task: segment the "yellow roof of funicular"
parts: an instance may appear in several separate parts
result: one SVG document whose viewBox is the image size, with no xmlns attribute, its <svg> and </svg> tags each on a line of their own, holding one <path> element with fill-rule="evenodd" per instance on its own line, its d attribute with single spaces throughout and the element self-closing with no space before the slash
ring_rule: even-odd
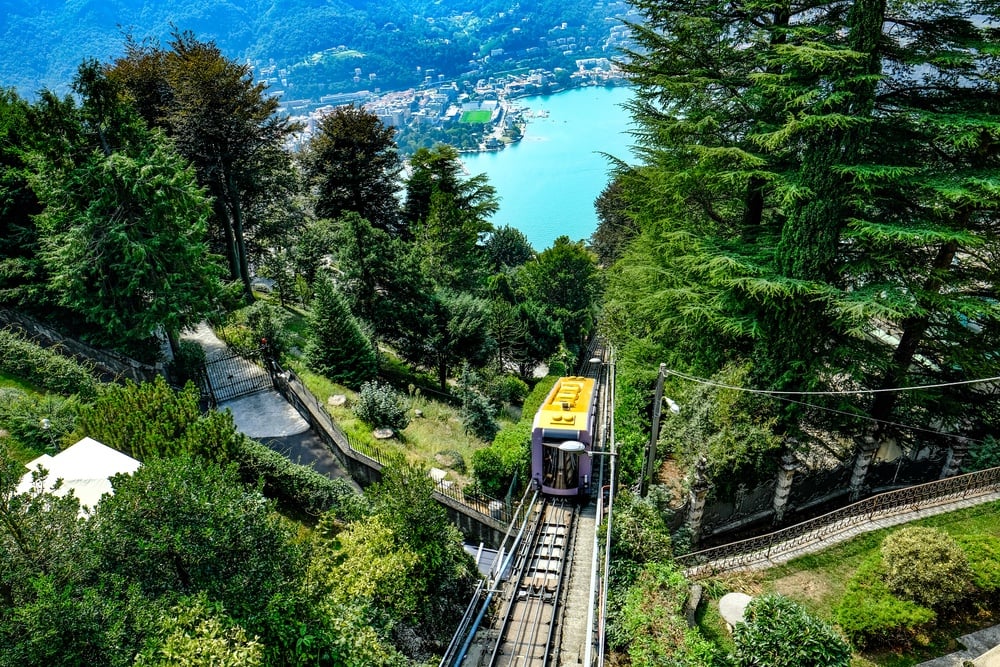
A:
<svg viewBox="0 0 1000 667">
<path fill-rule="evenodd" d="M 539 412 L 537 426 L 543 428 L 558 428 L 578 430 L 587 428 L 587 419 L 595 384 L 593 379 L 581 377 L 563 377 L 558 380 Z"/>
</svg>

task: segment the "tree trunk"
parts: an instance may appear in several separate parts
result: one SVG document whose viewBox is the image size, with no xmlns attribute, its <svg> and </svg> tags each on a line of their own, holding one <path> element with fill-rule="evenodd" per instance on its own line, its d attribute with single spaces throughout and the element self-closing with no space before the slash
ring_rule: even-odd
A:
<svg viewBox="0 0 1000 667">
<path fill-rule="evenodd" d="M 242 213 L 240 195 L 233 176 L 230 169 L 226 169 L 226 181 L 232 218 L 232 224 L 234 243 L 239 274 L 239 278 L 243 284 L 244 295 L 248 303 L 253 303 L 254 299 L 252 289 L 243 228 L 243 217 Z"/>
<path fill-rule="evenodd" d="M 902 325 L 903 331 L 898 344 L 894 351 L 891 363 L 879 386 L 880 390 L 897 387 L 905 377 L 912 364 L 918 348 L 930 323 L 930 315 L 907 318 Z M 923 287 L 923 293 L 938 293 L 944 283 L 942 273 L 949 271 L 958 248 L 957 241 L 949 241 L 940 247 L 933 263 L 932 269 Z M 899 393 L 886 391 L 875 394 L 870 413 L 871 418 L 883 421 L 887 421 L 898 399 Z M 880 424 L 878 431 L 884 430 Z"/>
<path fill-rule="evenodd" d="M 239 268 L 235 243 L 235 238 L 233 234 L 232 226 L 227 206 L 223 198 L 217 194 L 213 206 L 215 212 L 215 216 L 222 228 L 225 240 L 226 253 L 226 257 L 230 275 L 230 279 L 236 280 L 239 275 Z"/>
</svg>

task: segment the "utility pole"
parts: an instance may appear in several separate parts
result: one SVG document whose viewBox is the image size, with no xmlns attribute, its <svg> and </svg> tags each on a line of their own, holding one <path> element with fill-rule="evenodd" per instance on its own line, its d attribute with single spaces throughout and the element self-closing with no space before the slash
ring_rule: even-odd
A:
<svg viewBox="0 0 1000 667">
<path fill-rule="evenodd" d="M 641 497 L 646 497 L 652 480 L 660 418 L 666 367 L 665 363 L 661 363 L 659 367 L 652 413 L 651 436 L 646 452 L 645 469 L 641 480 L 640 493 Z"/>
</svg>

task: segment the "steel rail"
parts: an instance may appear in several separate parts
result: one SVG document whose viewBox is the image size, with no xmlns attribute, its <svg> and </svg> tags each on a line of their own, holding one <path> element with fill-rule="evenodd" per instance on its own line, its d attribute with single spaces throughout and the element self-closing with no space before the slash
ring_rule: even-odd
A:
<svg viewBox="0 0 1000 667">
<path fill-rule="evenodd" d="M 529 539 L 524 542 L 518 556 L 512 575 L 516 574 L 516 584 L 507 601 L 489 663 L 490 667 L 498 666 L 501 648 L 506 646 L 506 634 L 519 602 L 519 596 L 526 566 L 537 549 L 537 544 L 541 534 L 541 530 L 548 507 L 548 501 L 543 501 L 531 521 Z"/>
</svg>

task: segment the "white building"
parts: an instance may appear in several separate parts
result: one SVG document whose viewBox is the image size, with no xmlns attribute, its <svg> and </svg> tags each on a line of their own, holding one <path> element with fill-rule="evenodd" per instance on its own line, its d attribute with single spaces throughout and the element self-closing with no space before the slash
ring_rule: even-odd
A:
<svg viewBox="0 0 1000 667">
<path fill-rule="evenodd" d="M 18 494 L 31 490 L 33 471 L 43 467 L 48 472 L 43 489 L 49 492 L 60 478 L 64 484 L 54 492 L 62 496 L 72 490 L 81 503 L 81 515 L 88 516 L 104 494 L 113 494 L 110 478 L 119 473 L 131 474 L 141 466 L 140 462 L 91 438 L 86 437 L 54 456 L 44 454 L 25 465 L 30 470 L 22 477 L 17 489 Z"/>
</svg>

